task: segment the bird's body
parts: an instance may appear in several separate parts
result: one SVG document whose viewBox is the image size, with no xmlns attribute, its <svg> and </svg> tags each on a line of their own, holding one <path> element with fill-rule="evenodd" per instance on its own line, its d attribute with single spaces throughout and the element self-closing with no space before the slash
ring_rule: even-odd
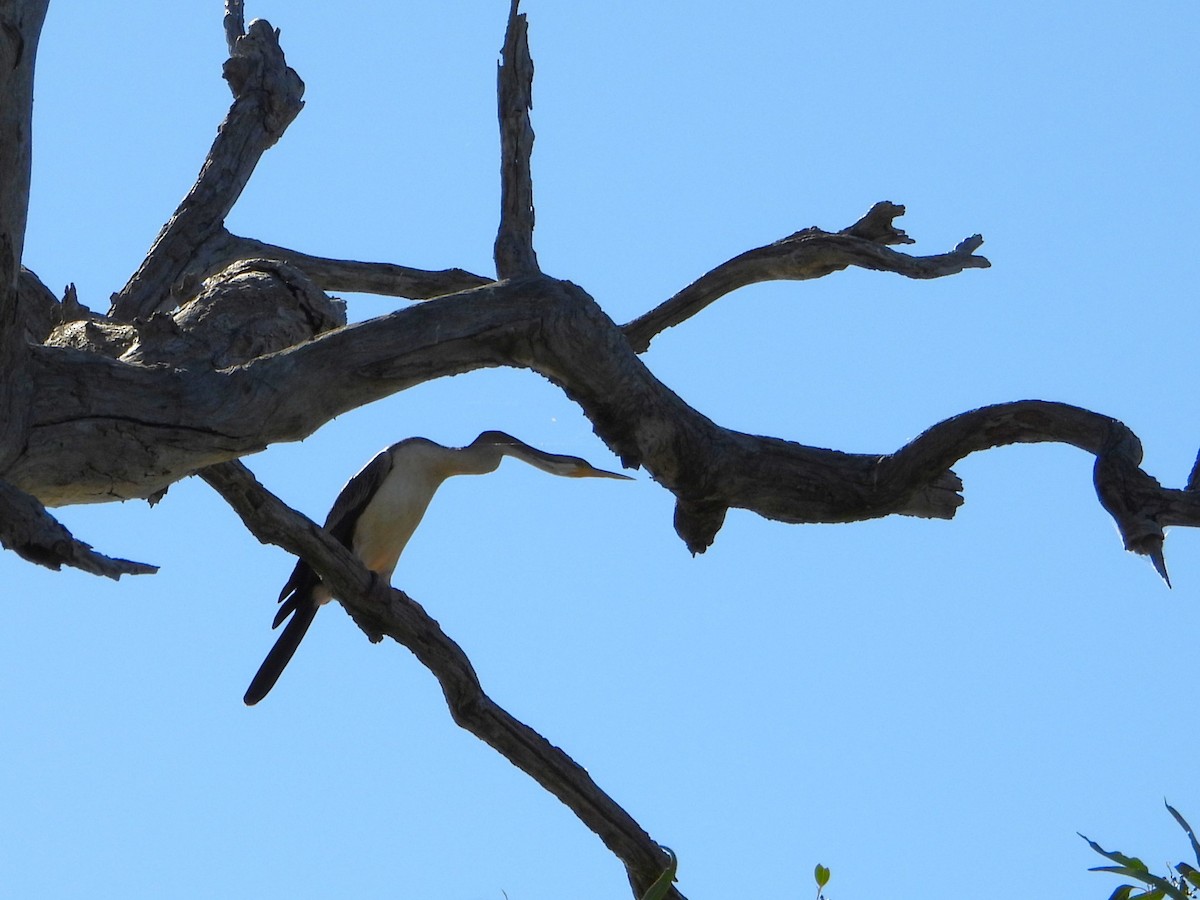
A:
<svg viewBox="0 0 1200 900">
<path fill-rule="evenodd" d="M 567 477 L 628 477 L 598 469 L 579 458 L 545 453 L 499 431 L 485 432 L 465 448 L 449 448 L 420 437 L 403 440 L 382 451 L 342 488 L 325 522 L 325 529 L 354 553 L 366 567 L 389 581 L 403 550 L 422 519 L 435 492 L 445 479 L 456 475 L 483 474 L 496 470 L 505 455 L 513 456 L 550 473 Z M 244 699 L 247 705 L 254 705 L 270 691 L 302 640 L 320 605 L 332 599 L 332 593 L 302 558 L 297 563 L 279 597 L 281 605 L 272 627 L 278 627 L 290 614 L 291 618 L 249 686 Z"/>
</svg>

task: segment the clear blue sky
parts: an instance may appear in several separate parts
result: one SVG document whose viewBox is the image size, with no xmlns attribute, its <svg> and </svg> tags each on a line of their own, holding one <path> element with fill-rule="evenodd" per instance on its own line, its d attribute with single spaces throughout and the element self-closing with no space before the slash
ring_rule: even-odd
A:
<svg viewBox="0 0 1200 900">
<path fill-rule="evenodd" d="M 1068 447 L 1003 448 L 960 463 L 967 503 L 952 523 L 902 519 L 838 526 L 782 526 L 735 510 L 709 553 L 693 560 L 671 530 L 672 498 L 640 472 L 635 483 L 554 479 L 510 460 L 495 475 L 446 483 L 394 577 L 466 648 L 492 696 L 568 752 L 680 860 L 680 887 L 690 898 L 809 897 L 814 863 L 832 867 L 829 899 L 1105 898 L 1117 884 L 1075 831 L 1160 864 L 1188 851 L 1162 800 L 1200 821 L 1195 683 L 1200 617 L 1200 535 L 1174 530 L 1166 544 L 1174 591 L 1123 547 L 1091 488 L 1091 457 Z M 1195 225 L 1199 8 L 1195 3 L 988 4 L 556 3 L 527 0 L 535 67 L 537 247 L 545 271 L 583 285 L 618 322 L 633 318 L 722 260 L 810 225 L 843 228 L 883 198 L 906 204 L 915 253 L 939 253 L 979 231 L 994 268 L 925 284 L 865 271 L 741 290 L 656 341 L 645 362 L 689 403 L 727 427 L 852 451 L 888 453 L 939 419 L 988 403 L 1036 397 L 1074 403 L 1123 419 L 1144 439 L 1148 472 L 1181 487 L 1199 447 Z M 111 583 L 74 572 L 50 573 L 0 554 L 7 622 L 0 632 L 0 893 L 19 898 L 403 897 L 463 900 L 628 897 L 622 867 L 558 802 L 450 721 L 436 683 L 402 647 L 368 644 L 338 608 L 325 609 L 276 690 L 256 709 L 243 708 L 241 692 L 274 638 L 268 626 L 292 559 L 255 541 L 205 484 L 177 483 L 162 502 L 61 510 L 63 520 L 103 552 L 161 564 L 159 575 Z M 322 4 L 251 1 L 246 13 L 270 19 L 307 87 L 305 111 L 262 163 L 229 223 L 233 231 L 318 254 L 490 272 L 498 193 L 493 82 L 508 2 Z M 39 56 L 33 198 L 25 262 L 56 290 L 73 280 L 84 303 L 103 311 L 192 181 L 228 103 L 220 2 L 75 4 L 53 2 Z M 577 409 L 538 375 L 505 369 L 441 380 L 340 418 L 303 443 L 274 447 L 247 463 L 273 491 L 319 520 L 344 480 L 381 447 L 414 433 L 455 445 L 496 427 L 546 449 L 615 464 Z M 353 318 L 388 313 L 401 301 L 350 296 Z"/>
</svg>

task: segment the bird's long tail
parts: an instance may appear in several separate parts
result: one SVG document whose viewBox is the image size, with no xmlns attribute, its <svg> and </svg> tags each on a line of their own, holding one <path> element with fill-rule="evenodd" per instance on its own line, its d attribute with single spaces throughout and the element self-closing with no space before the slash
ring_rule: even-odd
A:
<svg viewBox="0 0 1200 900">
<path fill-rule="evenodd" d="M 293 656 L 315 617 L 319 605 L 311 597 L 305 602 L 295 602 L 293 613 L 279 637 L 253 678 L 244 696 L 244 703 L 249 706 L 255 705 L 269 693 Z"/>
</svg>

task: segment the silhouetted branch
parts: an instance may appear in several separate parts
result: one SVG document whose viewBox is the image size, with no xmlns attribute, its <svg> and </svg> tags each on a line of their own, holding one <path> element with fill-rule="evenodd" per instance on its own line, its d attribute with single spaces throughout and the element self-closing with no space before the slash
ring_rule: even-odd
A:
<svg viewBox="0 0 1200 900">
<path fill-rule="evenodd" d="M 501 63 L 498 68 L 498 92 L 501 139 L 501 217 L 494 253 L 498 277 L 504 279 L 536 274 L 540 271 L 533 246 L 534 214 L 531 158 L 534 136 L 529 115 L 532 104 L 533 65 L 529 51 L 526 15 L 518 14 L 519 0 L 512 0 Z"/>
<path fill-rule="evenodd" d="M 15 0 L 0 5 L 0 369 L 5 375 L 0 384 L 0 472 L 4 472 L 24 447 L 29 417 L 28 404 L 32 389 L 28 373 L 28 354 L 25 343 L 27 327 L 21 308 L 19 282 L 28 212 L 32 154 L 31 133 L 35 60 L 48 0 Z"/>
<path fill-rule="evenodd" d="M 4 481 L 0 481 L 0 544 L 27 560 L 57 571 L 64 565 L 80 569 L 89 573 L 117 579 L 122 575 L 152 574 L 158 571 L 158 566 L 107 557 L 92 550 L 90 545 L 78 540 L 34 498 Z"/>
<path fill-rule="evenodd" d="M 414 600 L 371 574 L 346 547 L 265 489 L 241 462 L 228 462 L 201 470 L 198 474 L 230 504 L 256 538 L 303 557 L 326 582 L 370 640 L 377 642 L 386 635 L 409 649 L 437 678 L 455 722 L 490 746 L 560 799 L 624 863 L 638 897 L 663 869 L 668 858 L 642 827 L 596 785 L 584 769 L 528 726 L 515 719 L 486 695 L 466 654 Z M 675 891 L 668 896 L 683 900 Z"/>
<path fill-rule="evenodd" d="M 225 0 L 225 14 L 223 23 L 226 37 L 227 46 L 231 56 L 235 51 L 238 39 L 245 35 L 244 5 L 243 0 Z"/>
<path fill-rule="evenodd" d="M 1119 420 L 1067 404 L 1035 400 L 1027 400 L 979 408 L 936 424 L 894 454 L 880 461 L 880 484 L 919 484 L 971 453 L 1013 443 L 1057 442 L 1069 444 L 1097 456 L 1092 474 L 1099 500 L 1116 522 L 1127 550 L 1148 556 L 1161 576 L 1170 584 L 1163 555 L 1164 527 L 1171 525 L 1200 526 L 1200 495 L 1192 491 L 1163 488 L 1159 482 L 1139 468 L 1143 449 L 1136 435 Z"/>
<path fill-rule="evenodd" d="M 158 235 L 141 266 L 112 301 L 111 316 L 127 321 L 173 308 L 178 302 L 172 291 L 187 272 L 196 249 L 219 235 L 226 217 L 246 185 L 261 156 L 277 141 L 302 108 L 303 82 L 286 63 L 276 32 L 265 20 L 255 20 L 245 35 L 235 38 L 223 72 L 235 99 L 221 126 L 195 184 Z M 237 30 L 236 14 L 231 26 L 227 5 L 226 37 Z"/>
<path fill-rule="evenodd" d="M 219 234 L 195 251 L 186 271 L 172 289 L 181 302 L 191 298 L 203 279 L 236 262 L 249 259 L 271 259 L 285 262 L 301 270 L 323 291 L 340 293 L 369 293 L 414 300 L 424 300 L 489 284 L 494 280 L 458 268 L 441 270 L 424 270 L 396 264 L 335 259 L 311 255 L 253 239 L 233 235 L 222 229 Z"/>
<path fill-rule="evenodd" d="M 852 226 L 834 234 L 812 226 L 774 243 L 745 252 L 710 271 L 656 308 L 622 327 L 636 352 L 644 352 L 657 334 L 692 317 L 714 301 L 737 289 L 754 283 L 776 280 L 805 280 L 819 278 L 851 266 L 897 273 L 911 278 L 926 279 L 956 274 L 967 268 L 987 268 L 990 264 L 986 258 L 973 254 L 984 242 L 978 234 L 967 238 L 949 253 L 920 257 L 892 250 L 886 245 L 913 242 L 903 231 L 895 228 L 891 220 L 905 212 L 903 207 L 883 200 Z"/>
</svg>

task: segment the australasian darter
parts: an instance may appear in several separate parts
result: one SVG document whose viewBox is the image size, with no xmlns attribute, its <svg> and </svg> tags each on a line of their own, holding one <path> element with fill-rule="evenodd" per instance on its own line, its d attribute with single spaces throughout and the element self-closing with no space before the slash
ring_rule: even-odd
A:
<svg viewBox="0 0 1200 900">
<path fill-rule="evenodd" d="M 337 497 L 323 527 L 347 547 L 372 571 L 389 581 L 402 552 L 420 522 L 436 490 L 446 478 L 458 475 L 483 474 L 495 471 L 504 456 L 511 456 L 552 474 L 567 477 L 600 477 L 625 479 L 629 477 L 598 469 L 581 458 L 547 453 L 530 446 L 501 431 L 486 431 L 464 448 L 450 448 L 420 437 L 405 439 L 385 449 L 348 481 Z M 304 559 L 299 560 L 279 597 L 281 606 L 273 622 L 273 628 L 292 616 L 251 682 L 243 701 L 248 705 L 256 704 L 271 690 L 302 640 L 320 606 L 333 598 L 329 590 Z"/>
</svg>

